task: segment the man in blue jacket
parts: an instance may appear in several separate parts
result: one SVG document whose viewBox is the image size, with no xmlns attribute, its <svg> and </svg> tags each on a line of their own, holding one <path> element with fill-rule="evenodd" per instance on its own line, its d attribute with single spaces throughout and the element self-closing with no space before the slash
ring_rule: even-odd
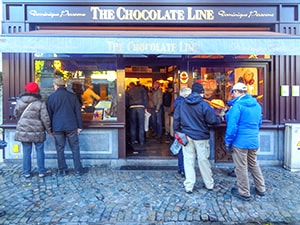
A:
<svg viewBox="0 0 300 225">
<path fill-rule="evenodd" d="M 197 156 L 200 173 L 206 188 L 211 191 L 214 186 L 214 182 L 210 163 L 208 159 L 210 152 L 210 146 L 209 142 L 210 134 L 208 125 L 216 125 L 221 123 L 221 117 L 216 116 L 214 109 L 203 99 L 204 89 L 202 85 L 198 83 L 194 83 L 192 86 L 192 93 L 183 100 L 180 103 L 176 108 L 174 114 L 174 122 L 173 126 L 175 132 L 178 131 L 187 135 L 188 142 L 187 146 L 183 146 L 183 150 L 185 174 L 186 180 L 185 178 L 184 184 L 186 193 L 191 194 L 193 191 L 196 180 L 195 165 L 196 156 Z"/>
<path fill-rule="evenodd" d="M 73 157 L 74 169 L 76 175 L 80 175 L 84 172 L 86 172 L 87 168 L 83 168 L 80 159 L 80 154 L 78 134 L 82 131 L 82 119 L 81 108 L 80 104 L 76 95 L 66 89 L 64 80 L 60 78 L 53 79 L 53 84 L 55 92 L 51 94 L 48 98 L 47 103 L 47 107 L 49 115 L 51 120 L 53 136 L 54 136 L 57 154 L 58 166 L 61 175 L 65 175 L 67 170 L 67 166 L 64 153 L 65 143 L 67 139 L 71 149 Z"/>
<path fill-rule="evenodd" d="M 261 196 L 265 195 L 265 182 L 259 165 L 257 161 L 257 152 L 259 148 L 259 131 L 262 121 L 262 111 L 261 107 L 255 98 L 248 94 L 246 85 L 243 83 L 236 83 L 232 89 L 231 95 L 233 99 L 227 103 L 231 106 L 230 110 L 226 113 L 226 119 L 227 125 L 225 137 L 226 151 L 232 152 L 232 156 L 235 166 L 235 171 L 237 179 L 237 188 L 232 188 L 231 193 L 235 196 L 246 201 L 251 200 L 248 173 L 248 166 L 254 179 L 255 189 L 257 194 Z"/>
</svg>

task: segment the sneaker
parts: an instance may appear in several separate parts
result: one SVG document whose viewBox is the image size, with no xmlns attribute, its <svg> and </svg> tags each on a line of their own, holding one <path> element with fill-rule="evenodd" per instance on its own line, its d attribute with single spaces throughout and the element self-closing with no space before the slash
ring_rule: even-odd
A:
<svg viewBox="0 0 300 225">
<path fill-rule="evenodd" d="M 30 178 L 32 176 L 29 174 L 24 174 L 25 179 L 26 178 Z"/>
<path fill-rule="evenodd" d="M 192 194 L 194 192 L 191 190 L 186 190 L 185 192 L 188 194 Z"/>
<path fill-rule="evenodd" d="M 251 196 L 244 196 L 240 194 L 239 193 L 237 188 L 232 188 L 231 191 L 232 195 L 242 200 L 246 201 L 250 201 L 251 200 Z"/>
<path fill-rule="evenodd" d="M 255 191 L 257 195 L 261 196 L 265 196 L 265 192 L 262 192 L 258 191 L 255 187 Z"/>
<path fill-rule="evenodd" d="M 45 174 L 39 174 L 38 177 L 40 178 L 44 178 L 45 176 Z"/>
</svg>

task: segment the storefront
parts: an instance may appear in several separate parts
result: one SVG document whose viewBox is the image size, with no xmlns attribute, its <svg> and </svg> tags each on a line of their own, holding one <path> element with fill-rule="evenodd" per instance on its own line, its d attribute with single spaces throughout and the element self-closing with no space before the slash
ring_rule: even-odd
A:
<svg viewBox="0 0 300 225">
<path fill-rule="evenodd" d="M 4 137 L 8 144 L 5 153 L 5 158 L 16 158 L 21 157 L 20 145 L 13 140 L 16 121 L 11 114 L 15 98 L 22 92 L 26 82 L 33 81 L 39 82 L 41 93 L 46 100 L 52 90 L 52 79 L 59 75 L 67 81 L 68 88 L 76 93 L 79 87 L 79 96 L 84 87 L 92 84 L 94 90 L 101 99 L 96 105 L 83 107 L 84 132 L 80 135 L 82 158 L 93 161 L 99 159 L 123 159 L 128 157 L 126 141 L 126 118 L 125 95 L 126 87 L 131 79 L 136 79 L 151 90 L 153 80 L 170 81 L 174 84 L 175 97 L 182 86 L 190 86 L 195 82 L 201 82 L 205 87 L 206 98 L 210 99 L 217 94 L 225 103 L 229 98 L 230 89 L 238 80 L 247 83 L 249 93 L 256 97 L 263 107 L 263 125 L 260 132 L 261 146 L 259 157 L 264 163 L 281 164 L 283 160 L 285 123 L 300 123 L 300 104 L 299 100 L 300 70 L 300 25 L 299 17 L 300 3 L 293 0 L 285 1 L 249 1 L 247 3 L 230 0 L 221 4 L 190 1 L 183 3 L 172 1 L 155 1 L 145 4 L 134 1 L 118 3 L 114 1 L 103 3 L 99 1 L 88 2 L 73 1 L 72 3 L 57 1 L 42 2 L 30 0 L 18 4 L 14 1 L 3 0 L 3 11 L 2 34 L 0 38 L 0 48 L 3 53 L 3 121 Z M 223 146 L 223 137 L 226 123 L 211 129 L 211 158 L 215 163 L 231 161 Z M 52 138 L 48 136 L 45 155 L 49 158 L 55 158 L 55 150 Z"/>
</svg>

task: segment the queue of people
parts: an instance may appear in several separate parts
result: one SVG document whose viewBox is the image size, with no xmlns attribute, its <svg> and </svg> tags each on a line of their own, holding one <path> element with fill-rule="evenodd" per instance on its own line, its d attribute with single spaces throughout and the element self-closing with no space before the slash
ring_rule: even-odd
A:
<svg viewBox="0 0 300 225">
<path fill-rule="evenodd" d="M 42 178 L 46 175 L 45 162 L 44 143 L 46 139 L 46 133 L 54 137 L 54 139 L 57 155 L 58 170 L 61 175 L 66 175 L 68 171 L 68 167 L 66 163 L 64 152 L 67 140 L 72 152 L 75 175 L 79 176 L 87 172 L 88 169 L 83 167 L 81 162 L 78 136 L 82 129 L 82 123 L 81 106 L 76 95 L 66 89 L 64 80 L 60 78 L 53 79 L 54 92 L 48 98 L 47 103 L 44 102 L 40 94 L 40 90 L 37 83 L 33 82 L 27 83 L 25 87 L 25 93 L 22 93 L 18 99 L 14 111 L 14 115 L 18 120 L 15 135 L 15 140 L 22 142 L 23 154 L 23 176 L 29 179 L 32 175 L 32 165 L 31 160 L 32 148 L 34 144 L 37 155 L 38 176 Z"/>
<path fill-rule="evenodd" d="M 232 195 L 246 201 L 251 200 L 251 195 L 248 174 L 248 167 L 253 177 L 256 195 L 264 196 L 266 191 L 264 178 L 257 160 L 257 152 L 259 148 L 259 131 L 262 121 L 262 109 L 256 99 L 247 93 L 247 86 L 242 83 L 236 83 L 231 90 L 231 100 L 227 103 L 229 108 L 226 114 L 224 110 L 217 113 L 204 98 L 204 89 L 201 83 L 194 83 L 191 88 L 181 88 L 179 97 L 174 102 L 174 122 L 173 126 L 174 132 L 184 133 L 187 137 L 188 143 L 182 149 L 178 155 L 178 170 L 185 179 L 183 183 L 187 194 L 193 193 L 196 180 L 195 163 L 197 159 L 201 176 L 207 190 L 213 190 L 215 184 L 209 160 L 210 146 L 209 140 L 210 136 L 209 125 L 213 126 L 221 123 L 224 117 L 227 124 L 225 136 L 225 148 L 232 156 L 235 167 L 235 171 L 237 182 L 237 187 L 233 187 L 231 191 Z M 14 111 L 14 114 L 18 121 L 14 140 L 22 142 L 23 152 L 23 175 L 26 179 L 32 176 L 31 153 L 34 144 L 37 155 L 38 176 L 42 178 L 46 175 L 44 145 L 46 138 L 46 133 L 54 138 L 57 155 L 57 161 L 59 174 L 66 175 L 68 171 L 64 152 L 67 140 L 71 149 L 73 158 L 74 173 L 79 176 L 89 171 L 83 167 L 81 162 L 78 136 L 82 130 L 82 124 L 81 105 L 76 95 L 66 89 L 66 82 L 60 78 L 55 78 L 53 82 L 54 92 L 48 97 L 47 104 L 42 100 L 38 84 L 34 82 L 26 83 L 25 92 L 21 94 L 17 101 Z M 130 82 L 130 88 L 126 94 L 126 102 L 130 115 L 130 136 L 132 145 L 139 142 L 142 146 L 145 141 L 145 135 L 144 118 L 149 106 L 149 99 L 152 103 L 151 108 L 152 124 L 154 133 L 161 141 L 162 131 L 163 95 L 159 82 L 155 81 L 153 85 L 151 100 L 149 97 L 146 88 Z"/>
<path fill-rule="evenodd" d="M 265 181 L 257 159 L 257 152 L 259 148 L 259 131 L 262 121 L 262 110 L 260 105 L 254 97 L 247 93 L 247 86 L 243 83 L 236 83 L 231 90 L 231 99 L 228 103 L 229 109 L 225 115 L 225 109 L 217 114 L 203 98 L 204 90 L 202 84 L 194 83 L 192 87 L 192 93 L 186 97 L 181 99 L 179 104 L 176 103 L 174 117 L 174 132 L 179 131 L 184 133 L 187 137 L 188 141 L 187 145 L 183 146 L 183 156 L 185 175 L 184 185 L 186 193 L 190 194 L 193 193 L 194 185 L 196 181 L 196 176 L 194 163 L 196 158 L 198 159 L 198 166 L 204 183 L 207 190 L 213 190 L 214 186 L 214 180 L 212 174 L 211 166 L 208 160 L 209 154 L 209 133 L 208 124 L 213 125 L 219 124 L 224 116 L 227 124 L 225 136 L 225 148 L 228 153 L 232 155 L 233 161 L 235 166 L 234 171 L 237 181 L 237 186 L 231 189 L 232 195 L 244 201 L 249 201 L 253 198 L 251 194 L 256 194 L 260 196 L 264 196 L 266 192 Z M 255 193 L 251 193 L 248 174 L 248 167 L 254 179 Z"/>
</svg>

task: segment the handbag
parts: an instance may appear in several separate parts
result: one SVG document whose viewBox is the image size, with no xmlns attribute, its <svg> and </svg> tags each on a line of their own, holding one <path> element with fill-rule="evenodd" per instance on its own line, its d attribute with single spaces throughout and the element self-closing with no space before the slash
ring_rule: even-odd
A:
<svg viewBox="0 0 300 225">
<path fill-rule="evenodd" d="M 175 135 L 175 138 L 181 145 L 186 146 L 188 142 L 187 135 L 183 133 L 176 131 L 174 137 Z"/>
<path fill-rule="evenodd" d="M 175 139 L 174 140 L 171 146 L 170 147 L 170 151 L 171 151 L 173 155 L 177 155 L 181 149 L 182 147 L 182 145 L 177 141 L 179 140 Z"/>
</svg>

